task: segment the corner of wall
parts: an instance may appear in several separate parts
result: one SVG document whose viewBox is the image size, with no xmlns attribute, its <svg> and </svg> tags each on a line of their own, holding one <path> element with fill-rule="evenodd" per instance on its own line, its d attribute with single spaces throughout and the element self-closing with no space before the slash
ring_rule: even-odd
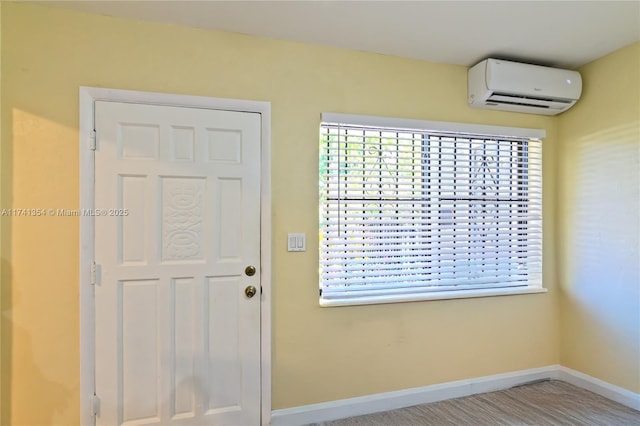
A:
<svg viewBox="0 0 640 426">
<path fill-rule="evenodd" d="M 640 272 L 637 266 L 640 262 L 640 176 L 639 172 L 640 150 L 640 41 L 583 66 L 579 70 L 583 76 L 583 98 L 570 110 L 559 116 L 556 223 L 558 231 L 557 241 L 560 324 L 560 363 L 564 366 L 638 393 L 640 388 Z"/>
</svg>

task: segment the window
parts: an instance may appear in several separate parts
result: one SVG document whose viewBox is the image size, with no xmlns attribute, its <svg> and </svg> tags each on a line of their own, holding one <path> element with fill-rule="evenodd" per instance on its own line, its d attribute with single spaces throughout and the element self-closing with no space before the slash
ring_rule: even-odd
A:
<svg viewBox="0 0 640 426">
<path fill-rule="evenodd" d="M 320 300 L 324 306 L 495 295 L 542 291 L 542 211 L 541 130 L 388 119 L 323 113 L 320 135 Z"/>
</svg>

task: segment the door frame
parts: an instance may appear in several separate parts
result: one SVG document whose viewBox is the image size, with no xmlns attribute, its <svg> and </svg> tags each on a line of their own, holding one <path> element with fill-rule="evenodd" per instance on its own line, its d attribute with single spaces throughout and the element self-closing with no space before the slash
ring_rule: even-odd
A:
<svg viewBox="0 0 640 426">
<path fill-rule="evenodd" d="M 95 170 L 94 157 L 95 151 L 91 149 L 95 115 L 95 101 L 110 101 L 156 105 L 186 107 L 257 113 L 261 115 L 261 159 L 260 232 L 261 284 L 262 288 L 260 312 L 261 411 L 261 425 L 269 425 L 271 414 L 271 179 L 271 162 L 270 158 L 271 144 L 271 102 L 242 100 L 101 88 L 80 86 L 79 91 L 79 187 L 79 209 L 93 209 L 95 205 Z M 91 283 L 91 267 L 93 263 L 95 238 L 93 217 L 80 215 L 79 284 L 80 326 L 80 421 L 82 425 L 90 426 L 95 424 L 92 396 L 95 392 L 95 322 L 94 287 Z"/>
</svg>

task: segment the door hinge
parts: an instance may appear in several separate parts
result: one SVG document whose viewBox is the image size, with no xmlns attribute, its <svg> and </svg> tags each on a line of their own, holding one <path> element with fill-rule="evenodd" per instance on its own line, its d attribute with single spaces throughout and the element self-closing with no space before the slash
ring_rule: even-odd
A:
<svg viewBox="0 0 640 426">
<path fill-rule="evenodd" d="M 95 394 L 91 396 L 90 400 L 90 404 L 91 416 L 94 417 L 98 416 L 100 407 L 100 400 Z"/>
<path fill-rule="evenodd" d="M 90 271 L 90 284 L 93 285 L 99 284 L 100 278 L 100 265 L 99 265 L 94 262 L 91 264 Z"/>
<path fill-rule="evenodd" d="M 97 146 L 96 139 L 96 131 L 94 130 L 93 129 L 90 133 L 89 138 L 90 136 L 89 145 L 90 149 L 94 151 L 95 151 Z"/>
</svg>

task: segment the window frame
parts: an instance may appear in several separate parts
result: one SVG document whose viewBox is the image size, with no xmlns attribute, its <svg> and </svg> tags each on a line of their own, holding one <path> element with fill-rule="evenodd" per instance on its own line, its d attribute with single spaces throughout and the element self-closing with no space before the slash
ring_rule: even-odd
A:
<svg viewBox="0 0 640 426">
<path fill-rule="evenodd" d="M 542 150 L 542 140 L 546 135 L 546 131 L 542 129 L 534 129 L 447 122 L 430 121 L 331 113 L 323 113 L 321 117 L 322 124 L 329 123 L 333 125 L 358 126 L 380 129 L 405 129 L 409 132 L 427 134 L 448 132 L 477 136 L 481 136 L 485 138 L 526 139 L 539 143 L 540 156 Z M 457 290 L 439 290 L 411 291 L 405 294 L 376 294 L 375 289 L 364 295 L 348 295 L 346 290 L 342 298 L 333 294 L 330 298 L 323 297 L 322 292 L 323 286 L 322 275 L 319 276 L 320 294 L 319 302 L 321 306 L 335 306 L 391 303 L 413 301 L 481 297 L 519 294 L 542 293 L 547 292 L 542 283 L 542 270 L 540 266 L 540 277 L 535 284 L 530 282 L 525 286 L 509 287 L 480 288 Z M 322 247 L 323 239 L 320 235 L 320 261 L 322 262 Z M 542 182 L 542 158 L 540 157 L 540 185 Z M 322 215 L 323 202 L 321 198 L 319 207 L 320 215 Z M 540 194 L 539 205 L 542 210 L 542 194 Z M 542 217 L 539 232 L 542 239 Z M 318 177 L 322 177 L 320 169 Z M 322 150 L 319 156 L 322 160 Z M 542 255 L 542 247 L 539 254 Z"/>
</svg>

